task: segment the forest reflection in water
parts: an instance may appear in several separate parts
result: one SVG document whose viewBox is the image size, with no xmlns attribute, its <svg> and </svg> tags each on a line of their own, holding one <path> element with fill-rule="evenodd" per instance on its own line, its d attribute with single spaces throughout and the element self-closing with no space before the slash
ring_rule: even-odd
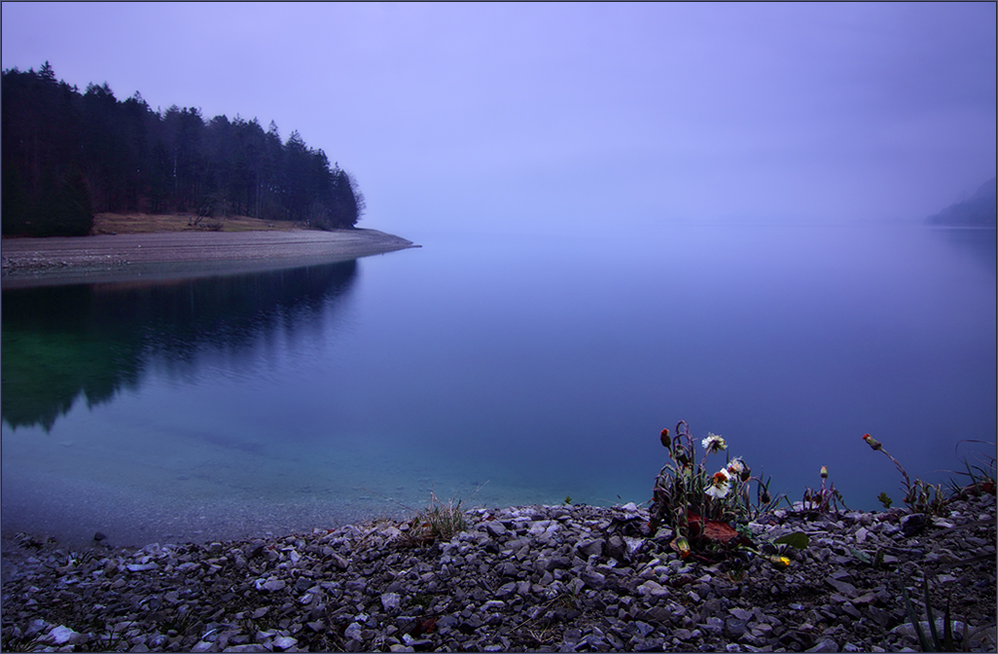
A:
<svg viewBox="0 0 998 654">
<path fill-rule="evenodd" d="M 67 413 L 81 394 L 89 407 L 110 401 L 120 390 L 136 388 L 151 357 L 173 363 L 191 362 L 196 352 L 206 349 L 237 353 L 261 337 L 268 338 L 278 331 L 294 332 L 332 310 L 348 296 L 357 277 L 358 263 L 354 261 L 273 272 L 151 283 L 140 282 L 58 286 L 3 291 L 2 348 L 3 352 L 2 419 L 12 427 L 39 425 L 49 431 L 59 417 Z"/>
</svg>

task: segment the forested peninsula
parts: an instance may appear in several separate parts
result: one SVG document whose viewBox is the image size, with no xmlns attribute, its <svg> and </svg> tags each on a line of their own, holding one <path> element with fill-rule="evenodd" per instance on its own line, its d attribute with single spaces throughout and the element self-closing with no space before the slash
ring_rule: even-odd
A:
<svg viewBox="0 0 998 654">
<path fill-rule="evenodd" d="M 47 61 L 39 71 L 10 69 L 2 71 L 2 232 L 4 236 L 72 236 L 89 234 L 97 213 L 186 213 L 194 220 L 238 214 L 273 221 L 289 221 L 320 229 L 353 228 L 364 211 L 364 200 L 353 178 L 337 164 L 331 165 L 324 150 L 309 148 L 296 130 L 283 143 L 273 120 L 265 132 L 258 121 L 220 115 L 206 121 L 199 108 L 172 106 L 165 110 L 152 110 L 139 93 L 119 102 L 108 85 L 89 84 L 84 92 L 58 79 Z"/>
<path fill-rule="evenodd" d="M 996 178 L 992 178 L 977 189 L 975 193 L 967 199 L 949 206 L 926 220 L 929 224 L 944 226 L 956 226 L 995 227 L 996 213 L 998 209 L 998 186 L 996 186 Z"/>
</svg>

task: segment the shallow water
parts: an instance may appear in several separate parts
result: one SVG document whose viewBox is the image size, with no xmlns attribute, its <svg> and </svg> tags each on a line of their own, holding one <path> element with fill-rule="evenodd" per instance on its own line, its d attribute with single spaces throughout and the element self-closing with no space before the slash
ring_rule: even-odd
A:
<svg viewBox="0 0 998 654">
<path fill-rule="evenodd" d="M 869 431 L 913 474 L 942 483 L 974 452 L 994 453 L 994 445 L 958 444 L 962 439 L 996 441 L 995 232 L 902 226 L 656 226 L 575 235 L 405 234 L 424 247 L 332 266 L 153 285 L 112 284 L 4 291 L 2 313 L 2 529 L 52 533 L 64 540 L 84 542 L 101 530 L 116 544 L 227 538 L 337 524 L 426 505 L 431 495 L 472 505 L 575 502 L 602 504 L 648 500 L 654 476 L 665 461 L 657 433 L 685 418 L 697 437 L 719 432 L 756 473 L 772 478 L 771 489 L 798 499 L 806 486 L 817 487 L 822 464 L 850 508 L 878 509 L 877 494 L 885 490 L 900 504 L 900 478 L 890 461 L 861 442 Z"/>
</svg>

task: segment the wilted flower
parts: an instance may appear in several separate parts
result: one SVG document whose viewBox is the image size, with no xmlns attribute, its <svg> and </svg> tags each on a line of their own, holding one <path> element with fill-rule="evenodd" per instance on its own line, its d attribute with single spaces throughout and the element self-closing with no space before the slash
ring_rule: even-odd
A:
<svg viewBox="0 0 998 654">
<path fill-rule="evenodd" d="M 878 450 L 882 449 L 881 443 L 875 439 L 868 433 L 862 437 L 865 442 L 870 445 L 873 450 Z"/>
<path fill-rule="evenodd" d="M 751 471 L 747 465 L 744 462 L 741 457 L 737 457 L 729 462 L 727 469 L 730 474 L 734 476 L 738 476 L 742 482 L 747 482 L 751 475 Z"/>
<path fill-rule="evenodd" d="M 726 449 L 727 447 L 726 443 L 722 436 L 708 432 L 708 436 L 702 440 L 702 445 L 708 454 L 712 454 Z"/>
<path fill-rule="evenodd" d="M 705 490 L 706 494 L 716 498 L 722 498 L 726 496 L 730 489 L 730 475 L 726 469 L 722 469 L 713 475 L 710 487 Z"/>
<path fill-rule="evenodd" d="M 740 472 L 740 477 L 742 482 L 748 482 L 752 474 L 749 466 L 739 457 L 737 461 L 742 464 L 743 468 Z"/>
<path fill-rule="evenodd" d="M 661 437 L 660 435 L 662 445 L 667 448 L 671 448 L 671 440 L 669 434 L 669 429 L 666 428 L 661 431 Z"/>
<path fill-rule="evenodd" d="M 820 471 L 820 475 L 822 479 L 827 479 L 828 475 L 828 471 L 827 466 L 821 466 Z"/>
</svg>

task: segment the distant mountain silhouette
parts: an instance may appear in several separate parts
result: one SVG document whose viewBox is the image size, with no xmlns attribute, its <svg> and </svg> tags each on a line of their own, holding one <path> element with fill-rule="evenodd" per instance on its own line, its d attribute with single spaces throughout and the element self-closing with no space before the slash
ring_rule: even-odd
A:
<svg viewBox="0 0 998 654">
<path fill-rule="evenodd" d="M 998 210 L 998 194 L 996 194 L 996 178 L 993 178 L 984 184 L 967 200 L 951 205 L 938 213 L 928 218 L 927 222 L 931 224 L 951 226 L 984 226 L 995 227 Z"/>
</svg>

